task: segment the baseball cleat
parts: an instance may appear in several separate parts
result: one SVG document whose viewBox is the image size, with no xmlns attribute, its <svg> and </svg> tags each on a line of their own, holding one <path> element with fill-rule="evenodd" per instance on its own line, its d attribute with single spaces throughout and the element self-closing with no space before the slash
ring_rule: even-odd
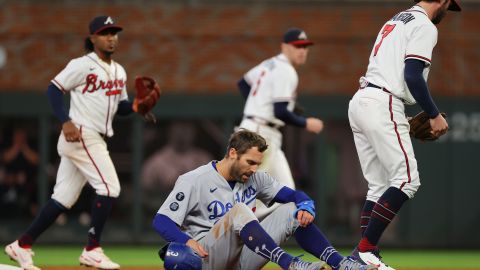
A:
<svg viewBox="0 0 480 270">
<path fill-rule="evenodd" d="M 5 253 L 9 256 L 11 260 L 17 262 L 20 266 L 22 268 L 25 270 L 41 270 L 41 269 L 33 265 L 33 261 L 32 257 L 34 256 L 34 252 L 29 248 L 23 248 L 19 246 L 18 241 L 19 240 L 17 240 L 12 243 L 6 246 L 5 249 Z"/>
<path fill-rule="evenodd" d="M 333 267 L 333 270 L 375 270 L 379 269 L 376 265 L 368 264 L 370 265 L 365 265 L 359 262 L 354 258 L 350 256 L 343 258 L 343 260 L 335 267 Z"/>
<path fill-rule="evenodd" d="M 111 270 L 116 269 L 120 269 L 120 265 L 112 261 L 109 257 L 105 255 L 102 248 L 98 247 L 88 251 L 84 248 L 82 253 L 79 258 L 80 265 L 91 267 L 94 267 L 98 269 L 106 269 Z"/>
<path fill-rule="evenodd" d="M 325 262 L 321 261 L 310 263 L 312 262 L 307 262 L 302 260 L 297 257 L 295 257 L 291 262 L 289 266 L 288 270 L 331 270 L 331 269 Z"/>
<path fill-rule="evenodd" d="M 396 270 L 383 262 L 379 253 L 380 253 L 378 249 L 373 251 L 363 252 L 359 252 L 357 247 L 352 251 L 352 256 L 356 258 L 360 263 L 367 264 L 375 265 L 378 269 L 379 270 Z"/>
</svg>

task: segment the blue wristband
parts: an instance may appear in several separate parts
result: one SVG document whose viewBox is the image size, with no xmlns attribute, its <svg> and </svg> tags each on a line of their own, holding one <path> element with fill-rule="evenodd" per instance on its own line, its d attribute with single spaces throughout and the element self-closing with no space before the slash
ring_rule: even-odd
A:
<svg viewBox="0 0 480 270">
<path fill-rule="evenodd" d="M 297 215 L 300 210 L 309 212 L 315 219 L 315 208 L 314 201 L 312 200 L 308 200 L 296 204 L 297 208 L 297 209 L 294 214 L 294 218 L 297 218 Z"/>
</svg>

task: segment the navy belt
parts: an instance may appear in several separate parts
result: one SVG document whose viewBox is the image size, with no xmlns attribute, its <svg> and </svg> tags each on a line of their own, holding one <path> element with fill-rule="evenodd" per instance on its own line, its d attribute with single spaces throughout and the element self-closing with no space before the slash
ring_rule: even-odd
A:
<svg viewBox="0 0 480 270">
<path fill-rule="evenodd" d="M 385 88 L 383 87 L 378 86 L 372 83 L 368 83 L 366 87 L 370 87 L 380 89 L 386 92 L 391 94 L 391 92 Z"/>
<path fill-rule="evenodd" d="M 393 96 L 396 97 L 394 94 L 393 95 L 390 91 L 383 87 L 381 87 L 369 82 L 365 88 L 368 87 L 370 87 L 380 89 L 385 92 L 388 93 Z M 401 98 L 399 98 L 397 97 L 399 99 L 403 102 L 405 103 L 405 100 Z"/>
</svg>

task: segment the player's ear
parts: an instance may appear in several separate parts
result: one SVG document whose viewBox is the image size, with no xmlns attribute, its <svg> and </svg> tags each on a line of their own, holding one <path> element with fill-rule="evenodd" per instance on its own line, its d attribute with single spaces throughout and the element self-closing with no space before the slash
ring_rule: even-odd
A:
<svg viewBox="0 0 480 270">
<path fill-rule="evenodd" d="M 229 157 L 236 159 L 238 154 L 236 149 L 234 148 L 230 148 L 229 151 Z"/>
</svg>

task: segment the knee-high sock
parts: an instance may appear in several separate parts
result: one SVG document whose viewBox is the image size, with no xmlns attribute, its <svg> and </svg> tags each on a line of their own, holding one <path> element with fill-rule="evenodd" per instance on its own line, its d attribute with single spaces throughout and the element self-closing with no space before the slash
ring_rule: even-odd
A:
<svg viewBox="0 0 480 270">
<path fill-rule="evenodd" d="M 405 193 L 398 189 L 394 187 L 390 187 L 381 197 L 378 201 L 373 208 L 371 215 L 370 221 L 360 242 L 358 246 L 359 251 L 362 252 L 373 250 L 375 249 L 377 245 L 380 238 L 384 231 L 394 218 L 402 206 L 409 198 Z"/>
<path fill-rule="evenodd" d="M 46 204 L 27 230 L 18 240 L 20 246 L 26 248 L 30 248 L 39 236 L 57 219 L 59 215 L 67 210 L 66 208 L 54 199 L 50 199 Z"/>
<path fill-rule="evenodd" d="M 362 238 L 364 234 L 370 220 L 370 215 L 371 217 L 372 210 L 375 204 L 375 202 L 368 200 L 366 200 L 361 213 L 360 218 L 360 222 L 361 236 Z"/>
<path fill-rule="evenodd" d="M 306 227 L 298 227 L 294 234 L 297 242 L 301 248 L 315 256 L 328 264 L 333 267 L 337 266 L 344 257 L 337 252 L 332 246 L 328 240 L 318 227 L 315 224 L 311 224 Z"/>
<path fill-rule="evenodd" d="M 270 236 L 261 226 L 257 220 L 255 220 L 248 223 L 244 226 L 240 232 L 240 237 L 248 248 L 253 251 L 257 254 L 277 264 L 283 268 L 281 269 L 288 269 L 289 265 L 292 261 L 293 257 L 278 246 Z"/>
<path fill-rule="evenodd" d="M 113 204 L 116 199 L 111 197 L 97 195 L 93 204 L 91 214 L 91 224 L 90 228 L 88 232 L 88 242 L 86 248 L 88 251 L 100 246 L 101 235 L 108 216 L 110 214 Z"/>
</svg>

